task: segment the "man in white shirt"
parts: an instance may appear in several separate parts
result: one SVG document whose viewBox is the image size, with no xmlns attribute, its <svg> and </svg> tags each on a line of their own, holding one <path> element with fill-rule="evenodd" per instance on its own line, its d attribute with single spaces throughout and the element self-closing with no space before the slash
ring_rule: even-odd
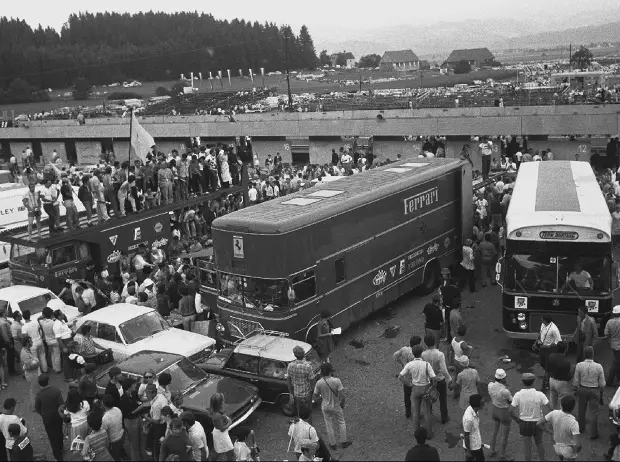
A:
<svg viewBox="0 0 620 462">
<path fill-rule="evenodd" d="M 102 429 L 105 430 L 108 436 L 109 446 L 110 453 L 115 460 L 127 460 L 127 455 L 123 446 L 124 440 L 123 418 L 122 413 L 119 408 L 114 406 L 115 400 L 113 396 L 106 394 L 103 398 L 103 403 L 105 412 L 102 417 Z"/>
<path fill-rule="evenodd" d="M 492 141 L 483 138 L 482 142 L 479 145 L 479 150 L 482 157 L 482 173 L 483 179 L 487 179 L 490 171 L 491 163 L 491 158 L 493 151 L 493 145 Z"/>
<path fill-rule="evenodd" d="M 547 151 L 546 158 L 547 161 L 551 161 L 554 160 L 554 155 L 550 149 L 548 147 Z"/>
<path fill-rule="evenodd" d="M 467 453 L 467 460 L 476 461 L 485 461 L 483 450 L 482 441 L 480 431 L 479 412 L 482 406 L 482 397 L 478 393 L 470 396 L 469 401 L 469 405 L 464 414 L 462 420 L 463 432 L 464 430 L 463 446 Z"/>
<path fill-rule="evenodd" d="M 287 435 L 292 438 L 294 445 L 293 453 L 301 454 L 301 445 L 302 441 L 307 440 L 314 442 L 318 442 L 318 436 L 314 427 L 306 421 L 310 418 L 310 412 L 306 407 L 301 407 L 299 414 L 299 420 L 291 424 Z"/>
<path fill-rule="evenodd" d="M 436 375 L 430 364 L 422 359 L 421 356 L 424 350 L 421 345 L 417 345 L 412 349 L 414 360 L 405 365 L 398 377 L 401 383 L 412 387 L 412 417 L 414 432 L 420 425 L 420 411 L 424 412 L 425 427 L 428 433 L 430 439 L 433 434 L 432 430 L 433 422 L 433 417 L 430 403 L 422 399 L 427 386 L 435 379 Z"/>
<path fill-rule="evenodd" d="M 192 450 L 192 457 L 195 462 L 200 462 L 208 459 L 209 453 L 206 439 L 206 435 L 203 426 L 195 420 L 194 414 L 188 411 L 184 411 L 180 417 L 189 437 Z"/>
<path fill-rule="evenodd" d="M 254 205 L 257 201 L 257 191 L 255 187 L 254 183 L 252 183 L 250 188 L 248 191 L 248 197 L 250 204 L 250 205 Z"/>
<path fill-rule="evenodd" d="M 533 386 L 535 379 L 534 373 L 524 373 L 522 376 L 522 382 L 525 387 L 516 393 L 513 397 L 511 411 L 513 419 L 518 423 L 520 432 L 524 445 L 524 457 L 526 461 L 531 461 L 531 444 L 533 438 L 536 445 L 539 460 L 545 460 L 545 455 L 542 443 L 542 432 L 541 428 L 537 426 L 537 422 L 545 415 L 550 412 L 548 398 L 541 392 L 536 390 Z"/>
<path fill-rule="evenodd" d="M 5 439 L 5 448 L 8 450 L 12 449 L 15 440 L 9 435 L 8 428 L 11 424 L 18 424 L 20 427 L 20 435 L 26 435 L 28 431 L 22 420 L 15 414 L 16 400 L 12 398 L 8 398 L 4 400 L 3 407 L 3 411 L 0 415 L 0 431 L 3 435 Z"/>
<path fill-rule="evenodd" d="M 57 190 L 56 192 L 52 186 L 52 183 L 50 179 L 47 179 L 43 185 L 40 190 L 40 198 L 43 204 L 43 208 L 48 215 L 48 223 L 50 235 L 51 234 L 56 232 L 56 215 L 55 211 L 54 204 L 58 197 Z"/>
<path fill-rule="evenodd" d="M 583 270 L 579 263 L 575 263 L 574 269 L 568 276 L 566 281 L 565 286 L 566 287 L 572 282 L 574 286 L 578 289 L 591 289 L 593 286 L 593 280 L 591 276 L 587 271 Z"/>
</svg>

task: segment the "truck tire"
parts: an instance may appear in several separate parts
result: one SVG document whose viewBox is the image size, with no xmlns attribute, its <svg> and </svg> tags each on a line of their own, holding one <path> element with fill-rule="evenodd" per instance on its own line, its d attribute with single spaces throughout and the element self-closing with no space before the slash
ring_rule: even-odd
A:
<svg viewBox="0 0 620 462">
<path fill-rule="evenodd" d="M 439 264 L 436 260 L 428 263 L 424 271 L 423 281 L 419 288 L 419 292 L 423 295 L 427 295 L 433 292 L 438 286 L 440 282 L 440 271 Z"/>
</svg>

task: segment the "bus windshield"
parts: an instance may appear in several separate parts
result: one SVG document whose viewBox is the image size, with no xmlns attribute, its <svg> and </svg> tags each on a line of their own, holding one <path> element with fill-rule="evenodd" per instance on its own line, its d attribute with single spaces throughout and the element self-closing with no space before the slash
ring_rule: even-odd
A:
<svg viewBox="0 0 620 462">
<path fill-rule="evenodd" d="M 283 311 L 288 309 L 288 299 L 287 294 L 289 285 L 287 279 L 271 279 L 253 278 L 238 276 L 226 273 L 220 273 L 220 285 L 219 296 L 229 301 L 230 303 L 244 308 L 255 309 L 262 311 Z"/>
<path fill-rule="evenodd" d="M 584 256 L 563 256 L 544 254 L 514 254 L 506 256 L 506 289 L 516 291 L 530 293 L 538 292 L 542 293 L 585 294 L 609 294 L 611 282 L 610 278 L 611 260 L 609 256 L 600 257 Z"/>
</svg>

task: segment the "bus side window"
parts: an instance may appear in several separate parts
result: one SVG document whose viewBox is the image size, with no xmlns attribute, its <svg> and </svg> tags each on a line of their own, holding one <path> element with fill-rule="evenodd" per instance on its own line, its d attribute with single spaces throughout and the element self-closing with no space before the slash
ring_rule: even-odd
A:
<svg viewBox="0 0 620 462">
<path fill-rule="evenodd" d="M 336 284 L 338 284 L 344 281 L 346 277 L 345 268 L 345 264 L 344 257 L 343 257 L 336 260 L 335 263 L 336 280 Z"/>
<path fill-rule="evenodd" d="M 295 293 L 295 298 L 296 302 L 300 302 L 308 299 L 316 295 L 316 285 L 315 270 L 309 270 L 302 273 L 300 273 L 292 277 L 291 280 L 292 286 Z"/>
</svg>

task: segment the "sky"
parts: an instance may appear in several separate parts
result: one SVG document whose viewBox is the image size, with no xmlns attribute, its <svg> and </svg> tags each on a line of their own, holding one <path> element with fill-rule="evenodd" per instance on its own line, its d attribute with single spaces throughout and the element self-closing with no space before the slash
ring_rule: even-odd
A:
<svg viewBox="0 0 620 462">
<path fill-rule="evenodd" d="M 481 19 L 512 16 L 516 19 L 544 20 L 545 16 L 559 16 L 595 10 L 600 11 L 618 6 L 618 0 L 483 0 L 383 0 L 379 2 L 357 2 L 326 0 L 299 1 L 291 0 L 271 0 L 260 2 L 255 0 L 217 1 L 204 2 L 205 10 L 184 1 L 178 7 L 168 0 L 107 0 L 99 2 L 85 2 L 81 0 L 63 0 L 56 2 L 37 0 L 33 2 L 4 0 L 0 12 L 1 16 L 22 18 L 34 28 L 40 24 L 60 30 L 69 15 L 87 9 L 90 13 L 109 11 L 136 13 L 149 10 L 170 12 L 188 10 L 210 13 L 217 19 L 232 19 L 237 17 L 249 20 L 268 21 L 280 24 L 289 23 L 297 32 L 302 24 L 306 24 L 315 40 L 324 41 L 336 36 L 351 35 L 369 28 L 381 28 L 393 25 L 432 23 L 476 18 Z M 573 18 L 567 21 L 566 28 L 580 26 Z"/>
</svg>

